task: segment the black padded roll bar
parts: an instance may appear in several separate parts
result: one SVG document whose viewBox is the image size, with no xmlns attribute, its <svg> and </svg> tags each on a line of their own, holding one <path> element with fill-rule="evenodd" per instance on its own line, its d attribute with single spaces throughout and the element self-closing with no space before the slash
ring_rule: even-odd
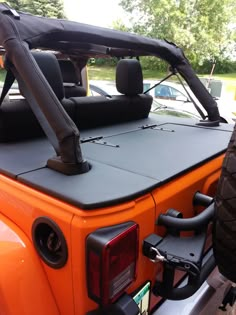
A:
<svg viewBox="0 0 236 315">
<path fill-rule="evenodd" d="M 83 160 L 80 144 L 80 135 L 78 130 L 74 123 L 67 114 L 49 85 L 32 55 L 27 44 L 16 38 L 5 41 L 5 49 L 9 52 L 7 55 L 11 63 L 10 69 L 14 74 L 17 79 L 22 90 L 40 124 L 52 145 L 57 153 L 57 157 L 48 160 L 47 165 L 51 168 L 68 175 L 84 173 L 90 169 L 87 161 Z M 14 54 L 10 53 L 14 50 Z"/>
<path fill-rule="evenodd" d="M 220 117 L 216 101 L 211 96 L 198 78 L 181 49 L 173 43 L 163 40 L 154 39 L 125 32 L 63 20 L 52 19 L 35 16 L 21 12 L 17 13 L 6 4 L 0 3 L 0 45 L 4 46 L 6 53 L 17 54 L 17 50 L 13 48 L 10 52 L 5 45 L 6 41 L 17 38 L 23 42 L 28 43 L 30 48 L 43 48 L 51 50 L 58 50 L 63 52 L 65 50 L 71 50 L 72 54 L 76 51 L 77 46 L 83 44 L 87 47 L 91 46 L 91 52 L 94 48 L 99 52 L 103 51 L 109 54 L 126 55 L 136 55 L 137 50 L 142 55 L 152 55 L 164 60 L 169 63 L 173 69 L 177 70 L 185 80 L 196 97 L 207 111 L 208 115 L 208 119 L 212 122 L 219 122 Z M 30 68 L 29 64 L 26 65 Z"/>
</svg>

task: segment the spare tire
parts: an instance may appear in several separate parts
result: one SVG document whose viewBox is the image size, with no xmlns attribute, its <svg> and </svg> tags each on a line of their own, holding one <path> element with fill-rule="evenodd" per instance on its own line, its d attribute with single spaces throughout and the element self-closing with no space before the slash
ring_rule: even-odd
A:
<svg viewBox="0 0 236 315">
<path fill-rule="evenodd" d="M 236 282 L 236 127 L 230 140 L 222 168 L 222 172 L 219 181 L 216 195 L 215 208 L 215 213 L 213 227 L 213 246 L 215 258 L 220 272 L 231 281 Z"/>
</svg>

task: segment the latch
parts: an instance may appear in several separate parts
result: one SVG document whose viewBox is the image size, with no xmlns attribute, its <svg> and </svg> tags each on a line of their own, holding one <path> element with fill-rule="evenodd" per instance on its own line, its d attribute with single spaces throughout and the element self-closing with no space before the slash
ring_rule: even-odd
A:
<svg viewBox="0 0 236 315">
<path fill-rule="evenodd" d="M 167 128 L 165 128 L 158 126 L 155 124 L 146 124 L 148 125 L 143 125 L 139 128 L 144 129 L 149 129 L 161 131 L 168 132 L 175 132 L 175 130 Z"/>
<path fill-rule="evenodd" d="M 144 129 L 151 129 L 157 126 L 156 124 L 150 124 L 152 125 L 147 124 L 145 125 L 143 125 L 139 128 Z"/>
<path fill-rule="evenodd" d="M 105 140 L 103 136 L 94 136 L 96 137 L 91 137 L 83 138 L 81 139 L 81 143 L 89 143 L 87 142 L 91 143 L 107 146 L 118 148 L 121 147 L 117 144 L 114 144 L 109 142 Z"/>
<path fill-rule="evenodd" d="M 82 143 L 91 142 L 102 139 L 103 137 L 104 136 L 99 136 L 91 137 L 92 136 L 84 138 L 83 138 L 79 141 Z"/>
<path fill-rule="evenodd" d="M 190 237 L 183 237 L 175 236 L 168 234 L 166 237 L 162 238 L 156 234 L 152 234 L 144 240 L 143 247 L 143 254 L 148 257 L 151 261 L 156 262 L 164 262 L 176 269 L 184 271 L 194 276 L 198 276 L 200 274 L 200 270 L 202 262 L 203 253 L 206 235 L 205 230 L 203 233 Z"/>
<path fill-rule="evenodd" d="M 167 128 L 159 127 L 154 127 L 150 129 L 156 130 L 168 132 L 175 132 L 175 130 Z"/>
</svg>

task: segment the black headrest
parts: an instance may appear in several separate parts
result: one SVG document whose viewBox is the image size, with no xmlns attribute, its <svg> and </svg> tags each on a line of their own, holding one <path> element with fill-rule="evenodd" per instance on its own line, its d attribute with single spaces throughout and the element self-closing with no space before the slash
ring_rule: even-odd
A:
<svg viewBox="0 0 236 315">
<path fill-rule="evenodd" d="M 54 54 L 45 52 L 38 52 L 34 51 L 36 52 L 32 52 L 32 54 L 41 70 L 48 82 L 57 97 L 60 101 L 64 98 L 64 92 L 62 76 L 58 61 Z"/>
<path fill-rule="evenodd" d="M 60 60 L 60 59 L 58 60 L 62 75 L 63 81 L 65 83 L 73 83 L 78 84 L 78 83 L 80 80 L 80 78 L 79 78 L 75 68 L 73 64 L 70 60 Z"/>
<path fill-rule="evenodd" d="M 134 59 L 123 59 L 118 62 L 116 70 L 116 85 L 118 92 L 119 92 L 128 96 L 132 96 L 143 93 L 143 78 L 141 66 L 138 60 Z"/>
</svg>

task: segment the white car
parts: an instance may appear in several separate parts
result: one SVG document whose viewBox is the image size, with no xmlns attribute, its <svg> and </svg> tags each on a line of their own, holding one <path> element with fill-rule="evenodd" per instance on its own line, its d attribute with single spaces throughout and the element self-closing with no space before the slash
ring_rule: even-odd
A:
<svg viewBox="0 0 236 315">
<path fill-rule="evenodd" d="M 155 100 L 161 105 L 166 107 L 191 113 L 198 117 L 202 119 L 201 115 L 191 100 L 192 99 L 200 109 L 206 116 L 206 111 L 193 94 L 189 88 L 184 89 L 184 87 L 180 84 L 168 81 L 166 81 L 156 86 L 155 85 L 159 82 L 153 81 L 144 81 L 144 93 L 146 90 L 148 94 L 152 95 Z M 221 99 L 216 99 L 217 104 L 220 112 L 221 122 L 229 123 L 234 124 L 236 120 L 236 103 L 234 102 L 230 103 Z M 152 109 L 155 110 L 155 108 Z"/>
</svg>

